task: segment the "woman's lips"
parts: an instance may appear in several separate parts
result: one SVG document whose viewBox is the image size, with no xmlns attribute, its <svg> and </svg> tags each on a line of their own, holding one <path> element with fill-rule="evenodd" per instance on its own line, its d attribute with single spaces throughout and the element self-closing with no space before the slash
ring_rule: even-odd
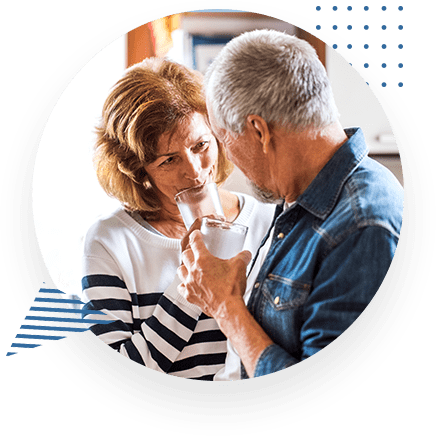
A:
<svg viewBox="0 0 436 436">
<path fill-rule="evenodd" d="M 205 180 L 205 181 L 202 182 L 194 185 L 183 188 L 177 192 L 180 193 L 188 189 L 197 188 L 199 188 L 209 183 L 213 182 L 212 171 L 211 171 Z"/>
<path fill-rule="evenodd" d="M 189 189 L 191 189 L 200 188 L 204 186 L 207 182 L 205 182 L 203 183 L 194 185 L 187 187 L 184 188 L 179 191 L 178 192 L 179 195 L 180 193 Z"/>
</svg>

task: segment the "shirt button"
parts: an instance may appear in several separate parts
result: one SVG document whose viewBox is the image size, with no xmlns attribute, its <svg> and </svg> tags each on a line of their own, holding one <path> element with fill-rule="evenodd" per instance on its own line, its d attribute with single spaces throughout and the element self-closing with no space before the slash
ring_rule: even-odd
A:
<svg viewBox="0 0 436 436">
<path fill-rule="evenodd" d="M 259 288 L 260 284 L 259 282 L 256 282 L 254 286 L 255 289 Z"/>
<path fill-rule="evenodd" d="M 276 296 L 274 300 L 274 304 L 277 305 L 278 305 L 280 301 L 280 297 L 278 296 Z"/>
<path fill-rule="evenodd" d="M 279 233 L 277 236 L 278 239 L 283 239 L 285 235 L 283 234 L 285 233 Z"/>
</svg>

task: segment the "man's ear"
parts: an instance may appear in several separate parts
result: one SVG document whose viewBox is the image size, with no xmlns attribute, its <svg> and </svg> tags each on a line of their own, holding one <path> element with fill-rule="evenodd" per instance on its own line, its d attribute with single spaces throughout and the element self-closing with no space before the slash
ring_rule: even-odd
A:
<svg viewBox="0 0 436 436">
<path fill-rule="evenodd" d="M 260 142 L 262 147 L 263 153 L 267 153 L 271 144 L 271 133 L 267 123 L 263 118 L 257 115 L 247 115 L 247 131 L 252 135 L 254 139 Z"/>
</svg>

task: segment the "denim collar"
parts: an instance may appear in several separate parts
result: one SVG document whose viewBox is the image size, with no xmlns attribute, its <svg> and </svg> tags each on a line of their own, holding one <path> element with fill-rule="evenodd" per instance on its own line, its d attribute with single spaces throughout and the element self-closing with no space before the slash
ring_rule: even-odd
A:
<svg viewBox="0 0 436 436">
<path fill-rule="evenodd" d="M 344 184 L 348 178 L 355 170 L 368 152 L 363 133 L 360 128 L 344 129 L 349 139 L 341 146 L 297 200 L 298 204 L 312 214 L 323 220 L 330 214 L 342 190 Z"/>
</svg>

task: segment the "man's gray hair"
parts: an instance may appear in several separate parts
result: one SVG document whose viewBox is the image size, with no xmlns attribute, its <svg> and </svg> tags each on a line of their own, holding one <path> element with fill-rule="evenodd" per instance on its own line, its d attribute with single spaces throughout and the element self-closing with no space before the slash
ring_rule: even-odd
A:
<svg viewBox="0 0 436 436">
<path fill-rule="evenodd" d="M 310 44 L 294 36 L 271 30 L 258 30 L 244 33 L 229 42 L 213 62 L 206 73 L 206 93 L 218 125 L 228 131 L 238 134 L 244 133 L 247 115 L 259 115 L 268 123 L 276 123 L 294 130 L 311 129 L 320 130 L 336 121 L 339 116 L 325 68 L 319 60 L 315 50 Z"/>
</svg>

